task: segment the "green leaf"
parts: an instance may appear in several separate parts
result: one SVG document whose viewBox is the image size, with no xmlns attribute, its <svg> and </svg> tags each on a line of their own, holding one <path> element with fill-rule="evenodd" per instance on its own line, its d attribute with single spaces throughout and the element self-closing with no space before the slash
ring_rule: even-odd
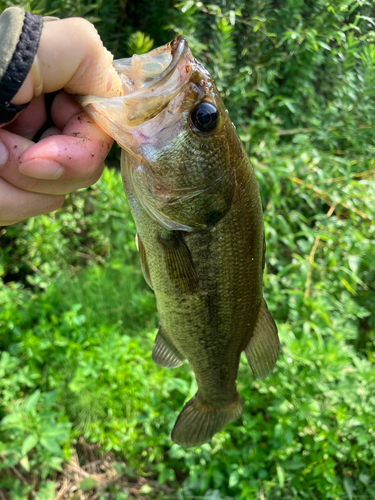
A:
<svg viewBox="0 0 375 500">
<path fill-rule="evenodd" d="M 41 394 L 40 390 L 37 390 L 36 392 L 29 397 L 27 401 L 25 406 L 25 410 L 29 412 L 34 411 L 38 402 L 40 398 Z"/>
<path fill-rule="evenodd" d="M 353 487 L 353 483 L 351 479 L 347 477 L 345 477 L 343 482 L 345 490 L 348 496 L 349 500 L 353 500 L 353 491 L 354 491 Z"/>
<path fill-rule="evenodd" d="M 20 463 L 23 468 L 26 472 L 29 472 L 30 470 L 30 464 L 27 456 L 25 455 L 20 461 Z"/>
<path fill-rule="evenodd" d="M 359 475 L 359 479 L 364 485 L 368 486 L 370 482 L 371 478 L 366 474 L 362 473 Z"/>
<path fill-rule="evenodd" d="M 43 483 L 39 485 L 38 491 L 35 495 L 35 500 L 54 500 L 55 496 L 55 482 L 51 481 L 47 481 L 45 484 L 43 481 Z"/>
<path fill-rule="evenodd" d="M 5 416 L 1 421 L 1 426 L 11 428 L 15 426 L 16 426 L 17 423 L 21 423 L 23 421 L 18 413 L 9 413 L 11 414 Z"/>
<path fill-rule="evenodd" d="M 65 423 L 57 423 L 53 425 L 43 428 L 42 433 L 42 437 L 46 437 L 47 438 L 52 437 L 59 441 L 68 439 L 71 426 L 71 423 L 67 423 L 63 422 Z"/>
<path fill-rule="evenodd" d="M 37 436 L 33 435 L 29 435 L 24 441 L 22 445 L 22 455 L 24 455 L 29 452 L 29 451 L 35 447 L 39 440 Z"/>
<path fill-rule="evenodd" d="M 139 493 L 142 494 L 146 494 L 146 495 L 152 492 L 153 490 L 153 488 L 147 484 L 145 484 L 140 488 Z"/>
<path fill-rule="evenodd" d="M 61 448 L 58 442 L 54 438 L 50 438 L 42 437 L 40 440 L 40 444 L 48 451 L 54 454 L 55 455 L 61 456 L 62 454 Z"/>
<path fill-rule="evenodd" d="M 80 483 L 79 488 L 83 491 L 87 491 L 94 488 L 98 487 L 99 485 L 93 478 L 89 477 L 87 477 Z"/>
<path fill-rule="evenodd" d="M 186 12 L 192 7 L 193 7 L 195 3 L 194 0 L 186 0 L 188 1 L 184 2 L 183 7 L 182 6 L 181 11 L 185 13 Z"/>
<path fill-rule="evenodd" d="M 228 482 L 229 488 L 233 488 L 234 487 L 238 484 L 239 480 L 239 475 L 237 471 L 234 471 L 230 474 L 229 479 L 229 484 Z"/>
<path fill-rule="evenodd" d="M 356 295 L 356 293 L 355 291 L 345 278 L 344 278 L 341 276 L 339 276 L 339 280 L 342 282 L 345 287 L 351 294 Z"/>
<path fill-rule="evenodd" d="M 285 480 L 285 473 L 284 469 L 279 465 L 281 464 L 277 464 L 276 469 L 277 467 L 277 473 L 279 484 L 281 488 L 284 488 Z"/>
<path fill-rule="evenodd" d="M 160 474 L 159 473 L 158 481 L 160 484 L 164 484 L 166 480 L 170 481 L 174 481 L 175 479 L 175 473 L 173 469 L 169 468 L 165 467 L 167 468 L 164 468 Z"/>
<path fill-rule="evenodd" d="M 130 35 L 127 42 L 128 51 L 132 54 L 142 54 L 150 51 L 153 45 L 153 40 L 147 35 L 139 31 Z"/>
<path fill-rule="evenodd" d="M 359 266 L 361 262 L 361 257 L 357 255 L 349 255 L 348 258 L 348 263 L 350 268 L 355 275 L 359 274 L 358 273 Z"/>
</svg>

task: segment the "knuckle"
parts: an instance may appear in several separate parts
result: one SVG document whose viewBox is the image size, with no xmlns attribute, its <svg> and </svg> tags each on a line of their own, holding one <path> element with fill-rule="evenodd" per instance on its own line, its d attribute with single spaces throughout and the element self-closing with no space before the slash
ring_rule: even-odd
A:
<svg viewBox="0 0 375 500">
<path fill-rule="evenodd" d="M 19 187 L 25 191 L 33 192 L 37 191 L 40 181 L 39 179 L 26 176 L 22 176 L 22 182 L 20 182 L 20 186 Z"/>
</svg>

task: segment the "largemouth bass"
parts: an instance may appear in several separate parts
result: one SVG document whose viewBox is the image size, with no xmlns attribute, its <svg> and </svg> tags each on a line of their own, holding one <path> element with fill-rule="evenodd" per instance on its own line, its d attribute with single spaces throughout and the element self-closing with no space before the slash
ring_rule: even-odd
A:
<svg viewBox="0 0 375 500">
<path fill-rule="evenodd" d="M 123 147 L 121 164 L 124 187 L 137 228 L 137 244 L 144 277 L 156 295 L 160 324 L 152 354 L 155 363 L 166 368 L 178 367 L 187 359 L 196 376 L 199 391 L 184 407 L 175 424 L 172 434 L 172 441 L 184 446 L 200 445 L 210 440 L 214 434 L 241 416 L 243 404 L 235 385 L 242 350 L 256 378 L 266 378 L 272 370 L 278 357 L 279 343 L 276 327 L 262 295 L 262 278 L 265 248 L 261 201 L 253 169 L 210 75 L 192 55 L 184 38 L 180 37 L 170 43 L 141 56 L 115 61 L 114 66 L 123 83 L 125 96 L 112 98 L 84 97 L 80 101 L 87 113 Z"/>
</svg>

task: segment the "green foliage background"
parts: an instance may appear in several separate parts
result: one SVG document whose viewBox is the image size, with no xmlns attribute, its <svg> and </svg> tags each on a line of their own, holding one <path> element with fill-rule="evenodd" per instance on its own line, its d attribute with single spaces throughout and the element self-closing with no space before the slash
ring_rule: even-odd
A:
<svg viewBox="0 0 375 500">
<path fill-rule="evenodd" d="M 195 393 L 195 383 L 188 365 L 173 371 L 164 370 L 151 363 L 151 350 L 157 322 L 154 297 L 141 278 L 134 241 L 135 232 L 117 171 L 107 169 L 97 186 L 72 194 L 59 212 L 0 229 L 0 275 L 4 283 L 0 290 L 0 487 L 13 498 L 53 499 L 52 471 L 59 468 L 80 436 L 118 454 L 137 474 L 150 474 L 176 489 L 173 498 L 236 499 L 370 499 L 375 497 L 375 351 L 374 150 L 375 82 L 374 3 L 364 0 L 232 0 L 222 0 L 212 4 L 190 0 L 177 4 L 166 2 L 40 0 L 25 2 L 18 3 L 35 13 L 86 17 L 95 23 L 107 47 L 118 57 L 148 50 L 184 33 L 195 55 L 212 73 L 257 173 L 264 210 L 267 246 L 267 263 L 264 278 L 266 299 L 278 325 L 282 346 L 276 370 L 266 381 L 255 381 L 243 360 L 239 371 L 239 389 L 244 400 L 244 415 L 203 447 L 187 450 L 171 444 L 169 434 L 183 403 Z M 40 477 L 38 491 L 11 478 L 10 468 L 17 464 Z M 0 1 L 0 10 L 17 2 Z M 123 498 L 113 491 L 108 498 Z"/>
</svg>

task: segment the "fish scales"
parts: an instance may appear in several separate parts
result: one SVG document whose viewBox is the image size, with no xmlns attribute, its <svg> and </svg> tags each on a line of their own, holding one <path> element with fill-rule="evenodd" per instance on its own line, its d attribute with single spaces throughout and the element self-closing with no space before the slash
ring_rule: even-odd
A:
<svg viewBox="0 0 375 500">
<path fill-rule="evenodd" d="M 199 445 L 210 440 L 221 428 L 239 417 L 242 411 L 242 401 L 237 391 L 236 382 L 240 355 L 243 350 L 256 378 L 264 378 L 272 371 L 277 359 L 279 344 L 276 327 L 263 298 L 262 283 L 265 250 L 262 209 L 254 172 L 210 75 L 192 56 L 185 40 L 180 37 L 164 47 L 143 56 L 137 56 L 137 68 L 163 56 L 163 70 L 152 79 L 133 78 L 139 85 L 133 92 L 118 99 L 86 98 L 82 103 L 91 116 L 123 146 L 121 163 L 125 190 L 137 229 L 137 241 L 144 277 L 156 294 L 160 325 L 153 352 L 153 360 L 161 366 L 172 368 L 181 365 L 187 359 L 196 377 L 199 392 L 185 406 L 178 418 L 172 433 L 172 440 L 184 446 Z M 131 73 L 132 60 L 125 60 L 126 79 Z M 114 66 L 121 75 L 121 61 Z M 159 89 L 161 102 L 154 95 Z M 155 107 L 150 106 L 150 94 Z M 169 65 L 165 65 L 170 53 Z"/>
</svg>

